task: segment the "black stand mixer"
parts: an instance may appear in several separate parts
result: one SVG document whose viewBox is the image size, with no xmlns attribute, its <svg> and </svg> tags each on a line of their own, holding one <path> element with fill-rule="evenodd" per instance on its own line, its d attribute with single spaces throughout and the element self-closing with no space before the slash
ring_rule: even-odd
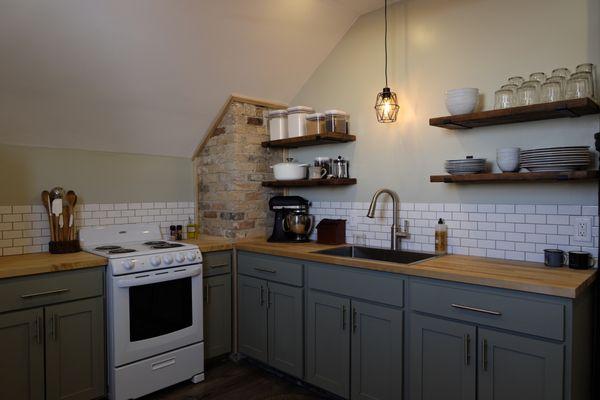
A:
<svg viewBox="0 0 600 400">
<path fill-rule="evenodd" d="M 275 212 L 275 217 L 272 235 L 268 239 L 269 242 L 309 242 L 309 238 L 314 226 L 314 217 L 308 213 L 310 202 L 302 197 L 298 196 L 275 196 L 269 200 L 269 209 Z"/>
</svg>

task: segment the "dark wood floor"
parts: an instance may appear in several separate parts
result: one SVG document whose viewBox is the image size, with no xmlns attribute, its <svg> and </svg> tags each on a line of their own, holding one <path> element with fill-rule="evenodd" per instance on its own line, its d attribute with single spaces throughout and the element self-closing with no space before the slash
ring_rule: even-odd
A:
<svg viewBox="0 0 600 400">
<path fill-rule="evenodd" d="M 187 382 L 182 383 L 144 397 L 143 400 L 263 400 L 305 400 L 328 399 L 332 398 L 312 389 L 298 386 L 290 378 L 279 376 L 262 368 L 257 365 L 245 360 L 236 363 L 226 358 L 207 365 L 206 380 L 198 384 Z"/>
</svg>

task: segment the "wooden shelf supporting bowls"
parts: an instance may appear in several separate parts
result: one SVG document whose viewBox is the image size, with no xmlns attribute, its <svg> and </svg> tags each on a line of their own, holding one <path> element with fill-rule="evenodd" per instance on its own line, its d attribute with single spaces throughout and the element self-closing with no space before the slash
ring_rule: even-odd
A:
<svg viewBox="0 0 600 400">
<path fill-rule="evenodd" d="M 334 186 L 342 186 L 353 185 L 357 183 L 356 178 L 334 178 L 330 179 L 305 179 L 299 180 L 277 181 L 263 181 L 261 186 L 270 187 L 279 187 L 283 188 L 288 187 L 321 187 L 325 186 L 329 187 Z"/>
<path fill-rule="evenodd" d="M 430 176 L 430 182 L 453 183 L 491 183 L 514 182 L 544 182 L 581 181 L 598 179 L 600 175 L 598 170 L 591 170 L 589 171 L 550 172 L 531 172 L 509 173 L 486 173 L 455 175 L 434 175 Z"/>
<path fill-rule="evenodd" d="M 600 106 L 593 100 L 589 98 L 577 99 L 559 101 L 555 102 L 516 107 L 506 109 L 485 111 L 468 114 L 431 118 L 428 123 L 432 126 L 455 130 L 469 129 L 479 127 L 507 124 L 531 121 L 535 121 L 571 117 L 576 117 L 600 113 Z"/>
</svg>

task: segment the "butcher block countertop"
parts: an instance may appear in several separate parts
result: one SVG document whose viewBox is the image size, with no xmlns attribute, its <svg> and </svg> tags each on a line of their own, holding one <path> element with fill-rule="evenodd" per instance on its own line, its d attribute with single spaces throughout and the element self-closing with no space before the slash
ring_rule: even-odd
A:
<svg viewBox="0 0 600 400">
<path fill-rule="evenodd" d="M 549 268 L 540 263 L 522 262 L 508 260 L 456 255 L 449 255 L 411 264 L 400 264 L 389 262 L 342 257 L 313 253 L 315 251 L 336 247 L 311 243 L 271 243 L 259 239 L 239 241 L 235 245 L 236 250 L 240 250 L 331 264 L 437 279 L 550 295 L 569 298 L 575 298 L 594 282 L 598 270 L 575 270 L 567 268 Z"/>
<path fill-rule="evenodd" d="M 6 256 L 0 257 L 0 279 L 14 277 L 39 274 L 79 269 L 105 266 L 107 262 L 106 258 L 94 255 L 84 252 L 76 252 L 78 253 L 60 254 L 38 253 L 22 255 Z"/>
<path fill-rule="evenodd" d="M 233 240 L 221 237 L 202 235 L 197 239 L 184 240 L 183 242 L 194 245 L 198 246 L 201 252 L 210 252 L 217 251 L 232 250 L 234 246 Z"/>
</svg>

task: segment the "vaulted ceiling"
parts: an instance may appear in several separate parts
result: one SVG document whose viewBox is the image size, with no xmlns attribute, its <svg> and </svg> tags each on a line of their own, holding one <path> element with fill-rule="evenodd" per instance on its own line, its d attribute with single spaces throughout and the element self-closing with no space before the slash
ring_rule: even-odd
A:
<svg viewBox="0 0 600 400">
<path fill-rule="evenodd" d="M 383 6 L 383 0 L 54 0 L 0 0 L 0 143 L 179 156 L 189 157 L 229 94 L 235 93 L 277 101 L 289 102 L 320 63 L 333 48 L 359 15 Z"/>
</svg>

